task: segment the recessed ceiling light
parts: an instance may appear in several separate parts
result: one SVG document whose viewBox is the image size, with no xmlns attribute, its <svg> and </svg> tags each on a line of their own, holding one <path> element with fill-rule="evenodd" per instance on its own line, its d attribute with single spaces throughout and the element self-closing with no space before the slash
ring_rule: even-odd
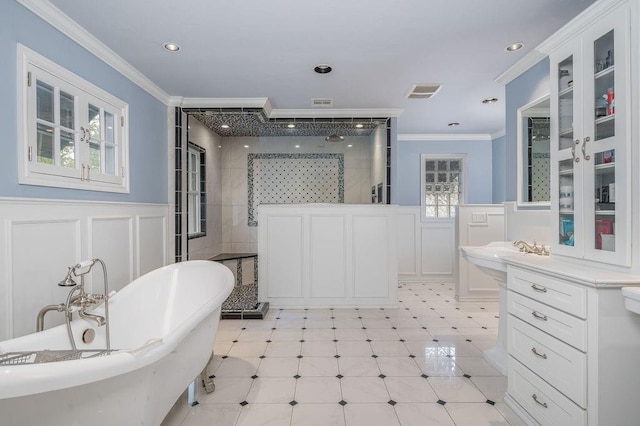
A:
<svg viewBox="0 0 640 426">
<path fill-rule="evenodd" d="M 300 148 L 300 145 L 295 145 L 295 148 Z"/>
<path fill-rule="evenodd" d="M 359 129 L 362 128 L 363 128 L 363 124 L 359 123 L 354 126 Z"/>
<path fill-rule="evenodd" d="M 181 50 L 181 48 L 177 43 L 171 42 L 167 42 L 163 44 L 163 48 L 168 51 L 171 52 L 177 52 Z"/>
<path fill-rule="evenodd" d="M 220 127 L 223 129 L 229 129 L 230 127 L 230 126 L 226 124 L 222 124 Z"/>
<path fill-rule="evenodd" d="M 516 42 L 509 45 L 504 49 L 509 52 L 513 52 L 521 49 L 524 45 L 524 43 L 520 42 Z"/>
<path fill-rule="evenodd" d="M 354 146 L 350 144 L 346 146 L 349 148 L 352 148 Z"/>
<path fill-rule="evenodd" d="M 496 97 L 492 98 L 487 98 L 483 100 L 482 99 L 482 103 L 487 104 L 491 104 L 497 102 L 498 102 L 498 98 L 494 98 Z"/>
<path fill-rule="evenodd" d="M 244 148 L 249 148 L 249 145 L 244 145 Z"/>
<path fill-rule="evenodd" d="M 447 124 L 449 125 L 447 126 L 451 127 L 455 127 L 460 125 L 460 123 L 458 122 L 452 122 Z"/>
<path fill-rule="evenodd" d="M 314 69 L 315 72 L 321 74 L 326 74 L 331 72 L 332 71 L 332 67 L 328 64 L 318 64 Z"/>
<path fill-rule="evenodd" d="M 341 136 L 334 133 L 326 137 L 325 136 L 325 141 L 330 142 L 341 142 L 345 140 L 344 136 Z"/>
<path fill-rule="evenodd" d="M 291 123 L 292 124 L 288 124 L 287 127 L 291 129 L 295 128 L 296 127 L 295 124 Z"/>
</svg>

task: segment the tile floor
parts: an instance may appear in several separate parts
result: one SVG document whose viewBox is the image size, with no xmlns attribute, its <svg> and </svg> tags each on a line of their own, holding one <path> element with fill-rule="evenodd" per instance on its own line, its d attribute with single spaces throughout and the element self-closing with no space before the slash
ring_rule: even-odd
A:
<svg viewBox="0 0 640 426">
<path fill-rule="evenodd" d="M 207 370 L 214 378 L 216 389 L 211 395 L 200 392 L 198 406 L 189 407 L 183 394 L 161 426 L 300 426 L 327 425 L 362 426 L 422 425 L 474 426 L 523 425 L 503 401 L 507 379 L 483 360 L 482 351 L 494 345 L 497 328 L 497 302 L 455 302 L 451 284 L 433 284 L 406 284 L 399 287 L 399 309 L 347 309 L 271 310 L 265 320 L 225 320 L 220 323 L 215 346 L 215 356 Z"/>
</svg>

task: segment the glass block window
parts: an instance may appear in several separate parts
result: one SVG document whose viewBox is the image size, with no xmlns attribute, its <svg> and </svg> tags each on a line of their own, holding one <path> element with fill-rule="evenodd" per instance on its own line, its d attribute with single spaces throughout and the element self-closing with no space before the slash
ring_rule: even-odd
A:
<svg viewBox="0 0 640 426">
<path fill-rule="evenodd" d="M 464 158 L 460 156 L 441 157 L 437 156 L 422 155 L 421 158 L 422 165 L 421 169 L 422 173 L 422 203 L 424 218 L 451 218 L 455 217 L 456 206 L 463 203 L 464 174 Z"/>
</svg>

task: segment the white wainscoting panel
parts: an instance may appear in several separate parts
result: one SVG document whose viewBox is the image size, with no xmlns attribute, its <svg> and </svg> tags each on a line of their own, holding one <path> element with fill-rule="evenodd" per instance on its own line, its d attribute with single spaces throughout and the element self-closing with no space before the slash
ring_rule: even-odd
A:
<svg viewBox="0 0 640 426">
<path fill-rule="evenodd" d="M 152 266 L 156 268 L 167 264 L 167 237 L 168 205 L 30 199 L 0 198 L 0 341 L 35 332 L 37 312 L 46 305 L 64 303 L 69 290 L 56 285 L 65 277 L 68 267 L 80 261 L 99 257 L 106 262 L 110 288 L 118 290 L 138 276 L 137 272 Z M 92 280 L 95 292 L 102 290 L 102 272 L 98 266 L 93 272 L 93 279 L 86 278 L 87 289 L 91 289 Z M 63 323 L 62 313 L 50 312 L 45 319 L 45 328 Z M 147 259 L 146 264 L 141 267 L 141 259 Z M 148 221 L 140 218 L 153 218 Z"/>
<path fill-rule="evenodd" d="M 310 255 L 311 297 L 346 297 L 346 264 L 345 259 L 346 241 L 344 217 L 340 216 L 323 216 L 311 215 L 310 220 Z"/>
<path fill-rule="evenodd" d="M 389 224 L 386 217 L 362 216 L 353 215 L 353 272 L 354 298 L 370 298 L 374 297 L 383 298 L 388 297 L 389 291 L 389 261 L 388 246 Z"/>
<path fill-rule="evenodd" d="M 499 288 L 495 280 L 467 261 L 458 253 L 457 246 L 481 246 L 496 241 L 505 241 L 504 205 L 461 205 L 458 210 L 457 223 L 457 240 L 456 251 L 458 275 L 455 286 L 456 299 L 462 301 L 484 300 L 488 299 L 495 300 L 499 297 Z"/>
<path fill-rule="evenodd" d="M 423 275 L 441 276 L 453 276 L 454 250 L 454 221 L 443 220 L 442 223 L 432 222 L 428 222 L 421 225 L 421 270 Z"/>
<path fill-rule="evenodd" d="M 80 220 L 38 220 L 26 221 L 8 219 L 10 252 L 11 259 L 7 273 L 12 305 L 7 307 L 17 321 L 12 321 L 13 326 L 11 332 L 15 337 L 35 332 L 36 318 L 41 308 L 56 299 L 59 304 L 65 300 L 68 290 L 57 285 L 65 276 L 66 266 L 76 263 L 80 252 Z M 55 318 L 53 313 L 47 319 L 47 325 L 56 325 L 64 322 L 62 317 Z"/>
<path fill-rule="evenodd" d="M 268 231 L 266 256 L 260 258 L 266 262 L 260 262 L 259 273 L 266 265 L 267 278 L 266 283 L 270 297 L 291 298 L 302 297 L 303 253 L 303 241 L 302 216 L 274 216 L 267 217 L 268 225 L 265 227 Z M 260 277 L 259 282 L 263 281 Z"/>
<path fill-rule="evenodd" d="M 136 241 L 141 243 L 136 243 L 136 258 L 134 263 L 138 269 L 136 276 L 140 276 L 154 270 L 167 264 L 167 260 L 168 246 L 173 246 L 173 244 L 168 244 L 170 235 L 167 231 L 167 225 L 169 222 L 167 216 L 144 216 L 140 215 L 137 219 L 138 225 L 138 233 Z"/>
<path fill-rule="evenodd" d="M 408 212 L 406 208 L 400 208 L 398 216 L 398 235 L 399 239 L 398 250 L 398 265 L 399 277 L 418 276 L 418 268 L 417 270 L 419 252 L 416 250 L 419 246 L 419 242 L 416 233 L 418 217 L 414 214 L 413 210 Z"/>
<path fill-rule="evenodd" d="M 346 306 L 397 307 L 397 206 L 381 205 L 315 204 L 272 204 L 260 206 L 258 247 L 259 265 L 259 299 L 276 307 L 286 306 L 291 308 Z"/>
<path fill-rule="evenodd" d="M 421 217 L 421 206 L 404 206 L 398 208 L 398 249 L 399 281 L 404 282 L 453 282 L 455 273 L 455 223 L 452 219 L 429 220 L 423 221 Z"/>
<path fill-rule="evenodd" d="M 131 217 L 115 217 L 103 218 L 90 217 L 88 219 L 90 242 L 89 258 L 101 258 L 107 266 L 109 291 L 118 291 L 133 280 L 134 273 L 133 268 L 133 221 Z M 103 292 L 103 274 L 99 264 L 92 272 L 90 281 L 85 282 L 87 291 L 98 292 Z"/>
</svg>

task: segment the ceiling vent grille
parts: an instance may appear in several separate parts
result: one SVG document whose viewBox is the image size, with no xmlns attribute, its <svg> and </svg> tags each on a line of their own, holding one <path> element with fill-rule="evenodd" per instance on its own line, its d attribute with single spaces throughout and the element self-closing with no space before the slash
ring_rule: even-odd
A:
<svg viewBox="0 0 640 426">
<path fill-rule="evenodd" d="M 442 86 L 438 84 L 420 84 L 416 85 L 412 85 L 407 95 L 408 99 L 428 99 L 433 96 L 439 91 Z"/>
<path fill-rule="evenodd" d="M 312 106 L 317 107 L 332 107 L 333 105 L 333 99 L 329 98 L 312 98 L 311 101 Z"/>
</svg>

